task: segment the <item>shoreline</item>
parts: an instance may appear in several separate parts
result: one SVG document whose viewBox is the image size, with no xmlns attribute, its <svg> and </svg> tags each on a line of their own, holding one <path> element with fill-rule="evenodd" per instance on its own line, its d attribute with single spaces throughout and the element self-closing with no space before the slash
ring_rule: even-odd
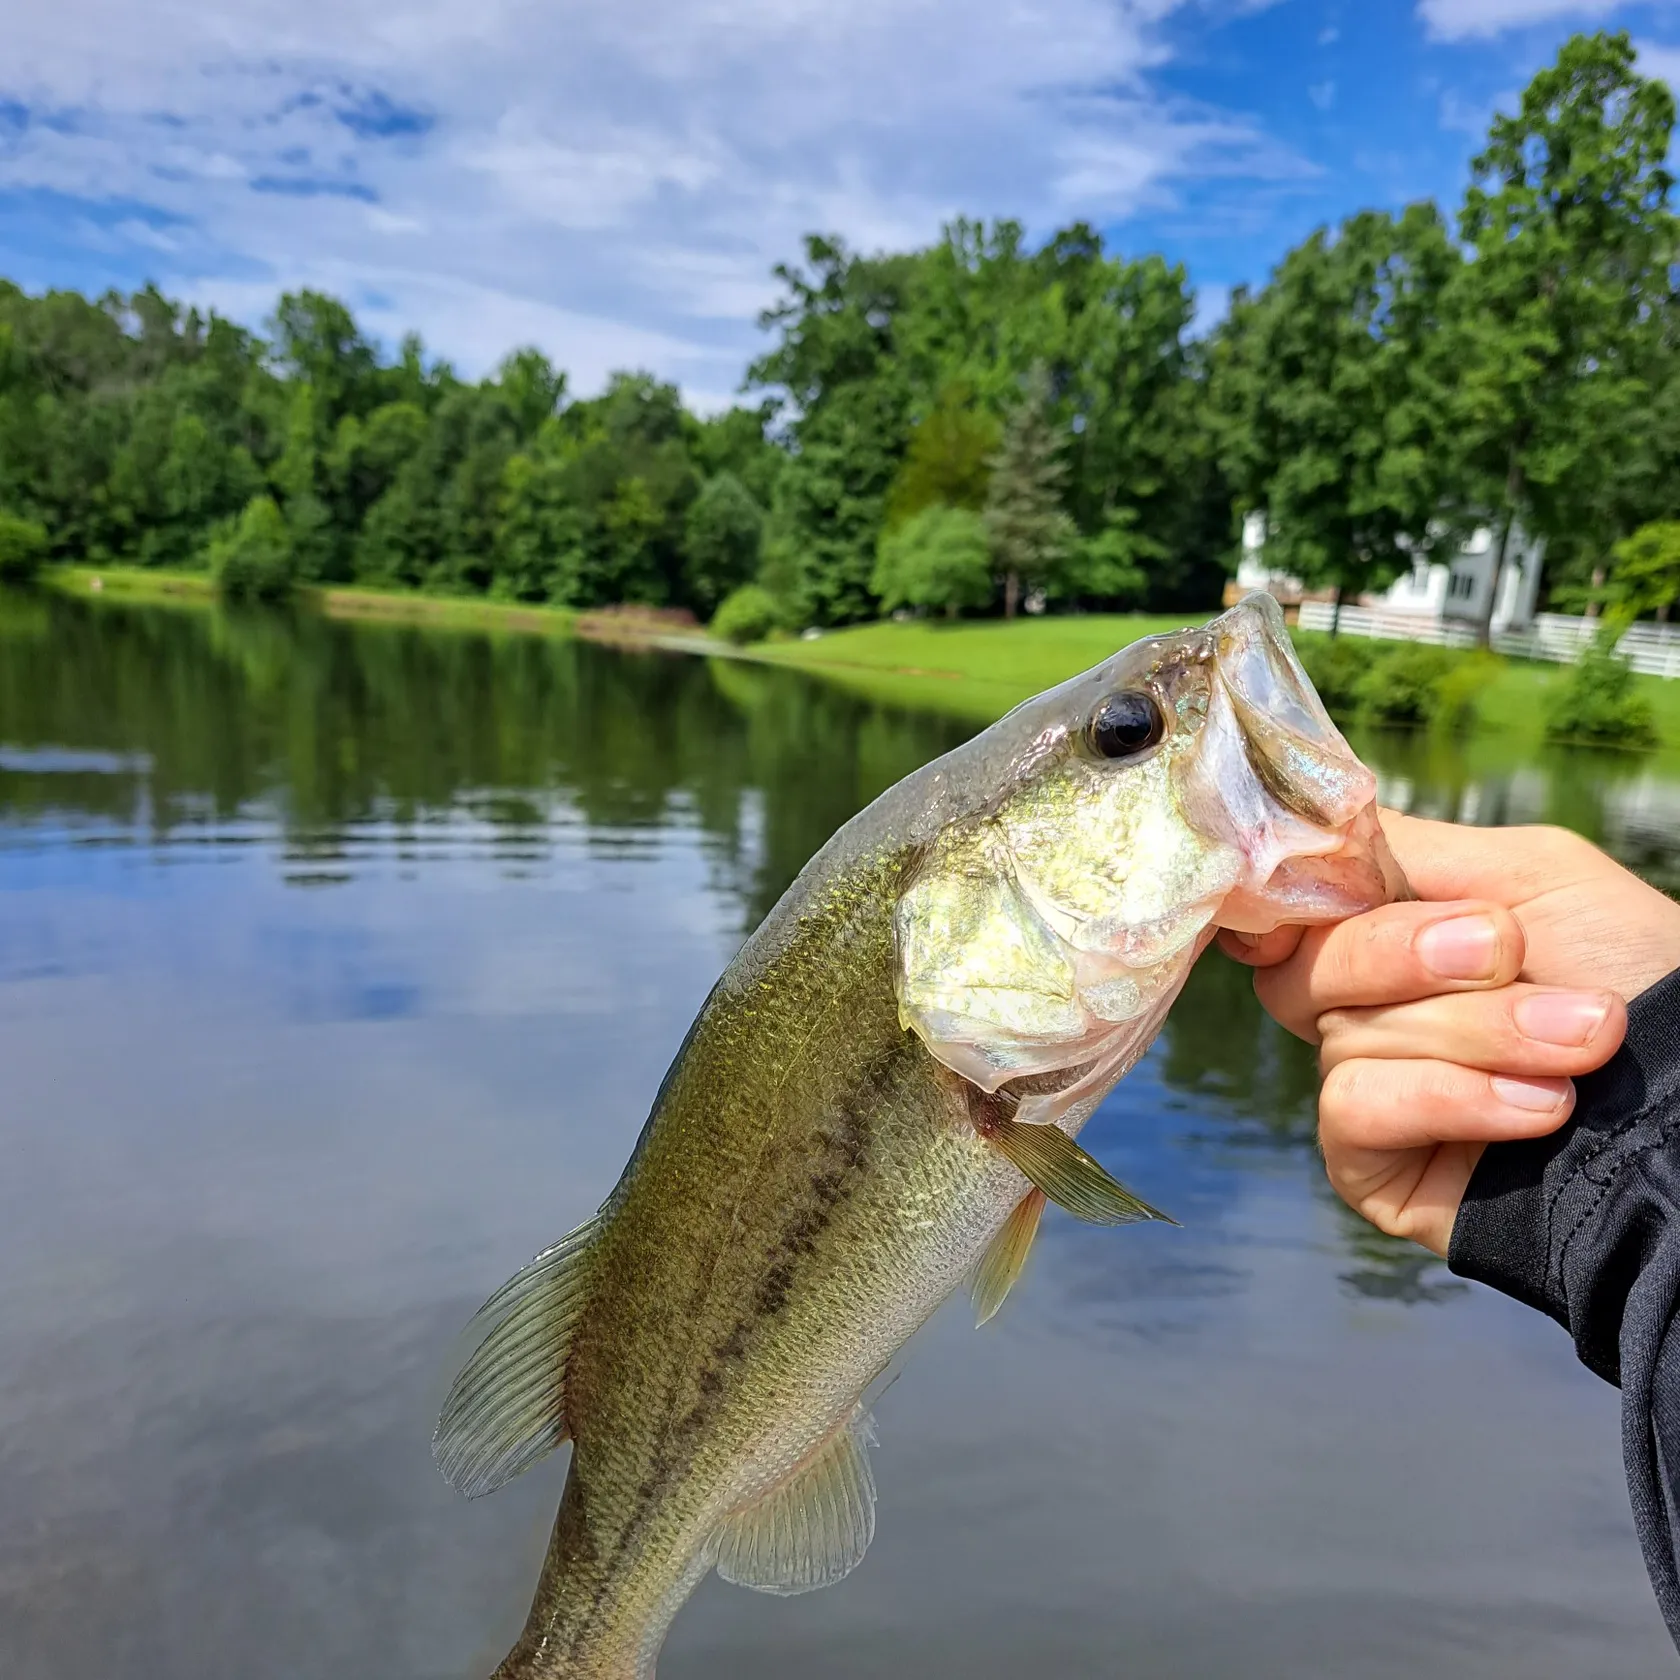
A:
<svg viewBox="0 0 1680 1680">
<path fill-rule="evenodd" d="M 1140 636 L 1200 621 L 1193 615 L 1086 615 L 1018 620 L 880 622 L 830 631 L 809 640 L 794 637 L 738 647 L 635 609 L 583 610 L 352 586 L 328 586 L 301 590 L 300 599 L 310 609 L 339 620 L 525 636 L 574 637 L 622 647 L 797 669 L 880 703 L 937 712 L 984 727 L 1021 701 L 1090 666 Z M 59 564 L 42 571 L 40 585 L 80 598 L 203 610 L 214 605 L 217 593 L 207 573 Z M 1539 730 L 1542 696 L 1566 668 L 1507 659 L 1483 696 L 1482 716 L 1467 738 L 1494 738 L 1539 750 L 1547 746 Z M 1649 751 L 1609 751 L 1630 765 L 1680 756 L 1680 681 L 1639 678 L 1658 712 L 1659 744 Z"/>
</svg>

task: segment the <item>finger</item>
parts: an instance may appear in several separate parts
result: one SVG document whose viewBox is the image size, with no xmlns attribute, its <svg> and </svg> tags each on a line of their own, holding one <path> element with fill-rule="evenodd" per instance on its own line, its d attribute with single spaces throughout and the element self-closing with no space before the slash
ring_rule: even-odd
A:
<svg viewBox="0 0 1680 1680">
<path fill-rule="evenodd" d="M 1495 1073 L 1564 1077 L 1583 1074 L 1604 1065 L 1619 1046 L 1626 1031 L 1626 1010 L 1613 992 L 1560 990 L 1518 983 L 1486 992 L 1443 994 L 1402 1004 L 1330 1011 L 1315 1023 L 1322 1040 L 1321 1065 L 1325 1073 L 1347 1061 L 1367 1059 L 1434 1059 Z"/>
<path fill-rule="evenodd" d="M 1320 1140 L 1335 1181 L 1339 1170 L 1357 1176 L 1369 1167 L 1372 1157 L 1391 1157 L 1394 1153 L 1447 1142 L 1486 1142 L 1547 1135 L 1566 1119 L 1574 1104 L 1574 1088 L 1569 1079 L 1499 1075 L 1438 1060 L 1399 1061 L 1359 1059 L 1341 1063 L 1326 1076 L 1320 1095 Z"/>
<path fill-rule="evenodd" d="M 1257 968 L 1274 966 L 1292 956 L 1298 947 L 1305 929 L 1298 925 L 1284 925 L 1264 934 L 1250 934 L 1228 929 L 1220 930 L 1217 941 L 1220 949 L 1239 963 Z"/>
<path fill-rule="evenodd" d="M 1424 900 L 1485 899 L 1508 905 L 1518 903 L 1564 874 L 1577 875 L 1594 863 L 1603 863 L 1603 854 L 1580 836 L 1560 828 L 1539 825 L 1502 828 L 1484 828 L 1419 818 L 1385 809 L 1379 813 L 1385 837 L 1414 891 Z"/>
<path fill-rule="evenodd" d="M 1406 1002 L 1440 992 L 1490 988 L 1510 983 L 1521 969 L 1526 945 L 1517 919 L 1502 907 L 1484 902 L 1441 904 L 1406 902 L 1387 905 L 1330 927 L 1307 930 L 1290 960 L 1256 973 L 1255 988 L 1265 1008 L 1294 1034 L 1316 1044 L 1318 1019 L 1329 1010 Z"/>
<path fill-rule="evenodd" d="M 1449 1252 L 1454 1222 L 1485 1143 L 1449 1143 L 1370 1158 L 1375 1168 L 1357 1179 L 1331 1168 L 1332 1186 L 1360 1215 L 1388 1234 L 1417 1242 L 1445 1259 Z"/>
</svg>

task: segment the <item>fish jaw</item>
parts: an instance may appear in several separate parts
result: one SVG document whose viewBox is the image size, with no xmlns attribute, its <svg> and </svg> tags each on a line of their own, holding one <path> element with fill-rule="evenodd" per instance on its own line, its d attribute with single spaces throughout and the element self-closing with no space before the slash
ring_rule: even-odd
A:
<svg viewBox="0 0 1680 1680">
<path fill-rule="evenodd" d="M 1376 781 L 1332 721 L 1295 655 L 1275 599 L 1260 593 L 1247 598 L 1208 626 L 1214 676 L 1207 695 L 1205 718 L 1181 782 L 1182 805 L 1191 823 L 1211 841 L 1231 846 L 1241 860 L 1239 878 L 1212 918 L 1215 926 L 1258 935 L 1286 923 L 1302 925 L 1340 921 L 1411 893 L 1387 845 L 1376 811 Z"/>
</svg>

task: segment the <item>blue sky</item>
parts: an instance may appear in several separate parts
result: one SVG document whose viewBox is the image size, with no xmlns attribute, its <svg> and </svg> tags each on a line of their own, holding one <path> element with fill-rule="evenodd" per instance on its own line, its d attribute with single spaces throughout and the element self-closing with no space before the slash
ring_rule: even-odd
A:
<svg viewBox="0 0 1680 1680">
<path fill-rule="evenodd" d="M 51 7 L 12 0 L 0 70 L 0 270 L 29 288 L 131 286 L 151 277 L 174 293 L 259 323 L 281 288 L 308 284 L 338 292 L 387 343 L 412 326 L 467 373 L 485 371 L 514 343 L 540 343 L 587 393 L 615 366 L 644 366 L 676 380 L 704 407 L 727 402 L 760 338 L 753 319 L 774 293 L 771 263 L 796 256 L 803 231 L 830 230 L 865 248 L 924 242 L 953 214 L 1018 216 L 1038 235 L 1079 216 L 1098 223 L 1124 253 L 1159 250 L 1188 266 L 1210 320 L 1235 282 L 1260 280 L 1285 249 L 1315 226 L 1360 208 L 1433 195 L 1453 205 L 1485 124 L 1575 27 L 1630 29 L 1651 72 L 1680 79 L 1680 0 L 843 0 L 366 0 L 56 0 Z"/>
</svg>

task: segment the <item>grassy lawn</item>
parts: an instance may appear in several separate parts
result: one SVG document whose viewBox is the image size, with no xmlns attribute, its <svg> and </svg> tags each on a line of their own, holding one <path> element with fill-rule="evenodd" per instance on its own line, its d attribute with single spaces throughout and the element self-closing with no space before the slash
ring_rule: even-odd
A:
<svg viewBox="0 0 1680 1680">
<path fill-rule="evenodd" d="M 569 609 L 361 587 L 331 587 L 305 590 L 302 597 L 330 617 L 521 633 L 556 634 L 572 631 L 580 615 Z M 208 573 L 125 567 L 53 566 L 42 575 L 48 585 L 78 596 L 160 604 L 208 604 L 216 599 L 216 589 Z"/>
<path fill-rule="evenodd" d="M 799 666 L 886 702 L 932 708 L 976 722 L 990 722 L 1015 704 L 1096 663 L 1141 636 L 1180 628 L 1197 620 L 1195 616 L 1091 615 L 943 624 L 926 622 L 878 623 L 825 633 L 820 639 L 773 642 L 751 650 L 753 658 Z"/>
<path fill-rule="evenodd" d="M 115 566 L 111 567 L 55 566 L 46 569 L 40 578 L 44 584 L 78 596 L 103 595 L 130 602 L 205 604 L 214 599 L 215 589 L 207 573 Z"/>
<path fill-rule="evenodd" d="M 1482 696 L 1479 717 L 1483 729 L 1540 739 L 1546 693 L 1565 678 L 1567 668 L 1534 662 L 1507 660 L 1495 681 Z M 1634 684 L 1652 705 L 1664 751 L 1680 751 L 1680 680 L 1636 675 Z"/>
<path fill-rule="evenodd" d="M 1093 615 L 964 623 L 880 623 L 831 632 L 814 641 L 778 641 L 753 650 L 753 657 L 806 668 L 884 701 L 933 708 L 977 722 L 991 721 L 1012 705 L 1092 665 L 1137 638 L 1200 621 L 1195 616 Z M 1501 659 L 1497 676 L 1480 698 L 1480 732 L 1498 735 L 1513 745 L 1542 743 L 1546 692 L 1566 679 L 1566 667 Z M 1635 682 L 1653 703 L 1665 752 L 1680 752 L 1680 681 L 1640 676 Z"/>
<path fill-rule="evenodd" d="M 543 605 L 511 604 L 484 599 L 433 596 L 414 592 L 366 588 L 333 587 L 311 592 L 326 616 L 507 632 L 555 635 L 574 630 L 579 616 L 574 610 Z"/>
</svg>

